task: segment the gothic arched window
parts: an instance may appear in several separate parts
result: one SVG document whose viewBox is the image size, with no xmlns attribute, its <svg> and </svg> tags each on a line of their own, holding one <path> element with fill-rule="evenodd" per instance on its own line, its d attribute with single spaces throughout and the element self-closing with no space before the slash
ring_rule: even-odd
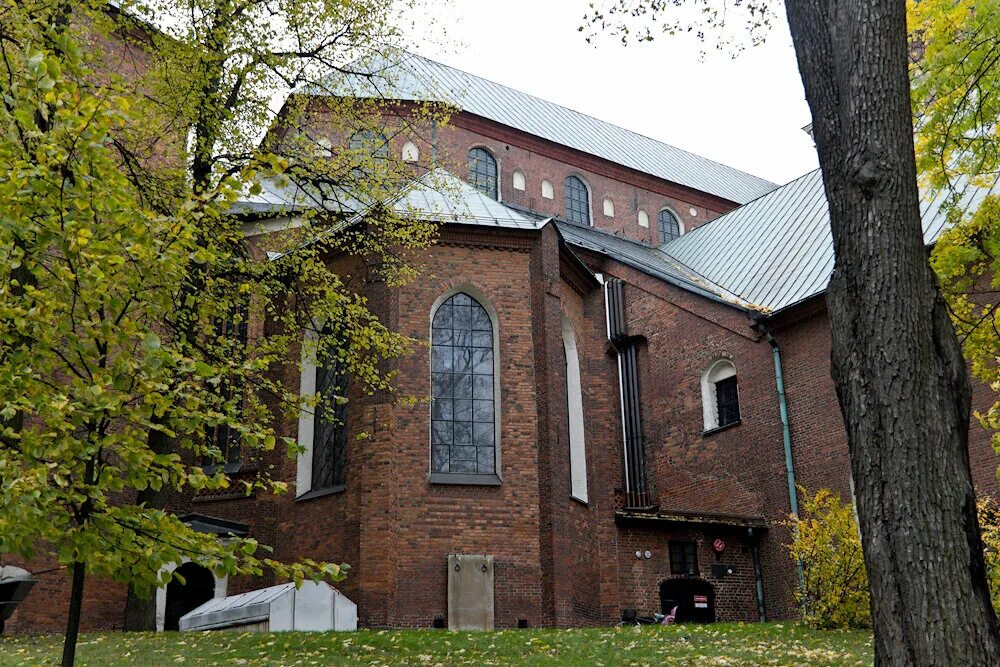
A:
<svg viewBox="0 0 1000 667">
<path fill-rule="evenodd" d="M 499 200 L 498 183 L 498 168 L 496 159 L 487 149 L 476 147 L 470 150 L 468 154 L 468 179 L 469 183 L 494 200 Z"/>
<path fill-rule="evenodd" d="M 490 315 L 481 303 L 465 292 L 458 292 L 446 299 L 433 313 L 432 324 L 431 381 L 431 472 L 439 474 L 489 475 L 495 478 L 497 474 L 497 427 L 494 323 Z"/>
</svg>

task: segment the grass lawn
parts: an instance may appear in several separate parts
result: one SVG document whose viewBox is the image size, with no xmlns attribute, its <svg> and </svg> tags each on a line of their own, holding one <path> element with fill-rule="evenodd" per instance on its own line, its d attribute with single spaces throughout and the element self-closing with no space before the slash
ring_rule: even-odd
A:
<svg viewBox="0 0 1000 667">
<path fill-rule="evenodd" d="M 872 637 L 869 632 L 814 631 L 796 623 L 769 623 L 765 624 L 718 624 L 705 626 L 641 627 L 556 630 L 513 630 L 477 633 L 455 633 L 439 630 L 378 631 L 366 630 L 353 633 L 241 633 L 231 632 L 147 634 L 102 633 L 82 635 L 78 650 L 77 665 L 253 665 L 257 666 L 308 665 L 364 666 L 387 665 L 445 666 L 454 665 L 582 665 L 591 666 L 666 665 L 872 665 Z M 58 665 L 62 637 L 51 635 L 35 637 L 0 637 L 0 665 Z"/>
</svg>

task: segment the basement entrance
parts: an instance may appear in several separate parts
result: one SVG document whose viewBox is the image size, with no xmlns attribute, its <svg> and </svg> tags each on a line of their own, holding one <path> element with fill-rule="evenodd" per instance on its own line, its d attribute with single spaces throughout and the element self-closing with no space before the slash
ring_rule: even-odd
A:
<svg viewBox="0 0 1000 667">
<path fill-rule="evenodd" d="M 660 597 L 662 613 L 668 615 L 675 606 L 677 607 L 676 622 L 715 623 L 714 588 L 712 584 L 701 579 L 685 578 L 677 578 L 663 581 L 660 586 Z"/>
<path fill-rule="evenodd" d="M 164 621 L 164 631 L 177 631 L 179 627 L 179 619 L 184 615 L 212 599 L 215 591 L 215 580 L 210 570 L 194 563 L 190 562 L 181 565 L 174 571 L 185 579 L 184 585 L 173 578 L 166 587 L 166 605 Z"/>
</svg>

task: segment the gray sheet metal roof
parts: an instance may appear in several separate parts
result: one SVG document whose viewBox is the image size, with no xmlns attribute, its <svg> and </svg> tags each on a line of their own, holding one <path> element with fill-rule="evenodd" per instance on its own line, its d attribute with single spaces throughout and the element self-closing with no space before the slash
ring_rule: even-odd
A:
<svg viewBox="0 0 1000 667">
<path fill-rule="evenodd" d="M 350 75 L 338 74 L 324 86 L 309 86 L 297 92 L 304 94 L 334 94 L 343 96 L 446 103 L 468 112 L 551 141 L 663 179 L 742 204 L 774 189 L 776 184 L 678 148 L 531 95 L 408 52 L 392 51 L 350 66 L 364 74 Z"/>
<path fill-rule="evenodd" d="M 393 208 L 398 215 L 407 215 L 430 221 L 526 229 L 539 229 L 544 222 L 522 214 L 487 196 L 461 179 L 442 169 L 435 169 L 424 174 L 405 187 L 393 201 Z M 324 208 L 329 211 L 338 211 L 351 216 L 362 216 L 368 207 L 359 199 L 342 194 L 326 199 L 286 179 L 261 179 L 261 192 L 256 195 L 247 194 L 239 198 L 234 207 L 236 211 L 267 215 L 287 216 L 303 210 Z"/>
<path fill-rule="evenodd" d="M 825 291 L 834 267 L 834 253 L 827 202 L 820 170 L 815 170 L 774 191 L 720 217 L 667 244 L 663 249 L 666 255 L 692 273 L 731 292 L 756 309 L 768 312 L 779 311 Z M 940 208 L 946 197 L 940 196 L 921 205 L 925 242 L 932 243 L 947 225 L 947 218 Z M 989 189 L 968 189 L 961 203 L 967 209 L 977 206 Z"/>
<path fill-rule="evenodd" d="M 626 265 L 709 299 L 740 307 L 747 307 L 745 303 L 735 294 L 687 270 L 658 249 L 591 227 L 586 227 L 561 221 L 555 221 L 559 232 L 567 244 L 606 255 Z"/>
</svg>

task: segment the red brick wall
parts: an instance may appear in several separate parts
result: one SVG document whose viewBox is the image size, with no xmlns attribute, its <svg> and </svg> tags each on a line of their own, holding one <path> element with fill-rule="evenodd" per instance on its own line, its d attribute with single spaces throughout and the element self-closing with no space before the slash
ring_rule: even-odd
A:
<svg viewBox="0 0 1000 667">
<path fill-rule="evenodd" d="M 405 105 L 400 109 L 385 110 L 392 153 L 398 157 L 405 142 L 412 141 L 420 150 L 419 171 L 433 164 L 463 178 L 468 174 L 467 154 L 474 147 L 487 148 L 498 162 L 500 201 L 548 216 L 565 218 L 564 181 L 567 176 L 576 175 L 585 181 L 590 191 L 591 219 L 595 226 L 632 239 L 655 245 L 660 243 L 656 214 L 662 209 L 669 208 L 677 215 L 685 231 L 689 231 L 736 207 L 734 202 L 651 176 L 530 135 L 465 112 L 456 113 L 444 124 L 432 128 L 430 121 L 408 119 Z M 334 145 L 347 141 L 344 132 L 323 121 L 322 107 L 315 103 L 311 109 L 314 134 L 330 134 L 329 139 Z M 525 175 L 525 191 L 515 190 L 511 180 L 516 169 Z M 542 180 L 547 180 L 553 185 L 553 199 L 542 197 Z M 646 211 L 649 221 L 648 228 L 639 227 L 637 215 L 639 209 Z M 604 215 L 603 200 L 610 198 L 614 206 L 614 217 Z"/>
</svg>

